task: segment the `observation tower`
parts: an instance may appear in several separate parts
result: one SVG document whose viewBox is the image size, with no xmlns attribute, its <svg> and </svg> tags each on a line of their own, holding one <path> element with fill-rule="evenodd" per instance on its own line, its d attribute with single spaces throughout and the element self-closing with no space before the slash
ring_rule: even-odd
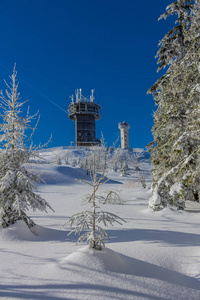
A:
<svg viewBox="0 0 200 300">
<path fill-rule="evenodd" d="M 129 131 L 130 125 L 128 123 L 124 122 L 118 124 L 118 128 L 120 129 L 121 139 L 121 148 L 128 149 L 129 147 Z"/>
<path fill-rule="evenodd" d="M 85 98 L 82 94 L 82 90 L 78 88 L 75 92 L 75 101 L 73 94 L 71 98 L 71 103 L 68 108 L 68 112 L 69 116 L 70 119 L 75 121 L 75 128 L 76 146 L 89 146 L 100 145 L 101 141 L 100 140 L 96 138 L 96 134 L 95 121 L 100 119 L 101 117 L 101 106 L 98 104 L 93 102 L 95 98 L 94 97 L 94 90 L 91 91 L 91 96 L 90 94 L 89 98 Z"/>
</svg>

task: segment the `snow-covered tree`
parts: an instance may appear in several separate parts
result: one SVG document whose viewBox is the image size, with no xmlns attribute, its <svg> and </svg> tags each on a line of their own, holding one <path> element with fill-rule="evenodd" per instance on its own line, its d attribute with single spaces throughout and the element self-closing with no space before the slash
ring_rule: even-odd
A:
<svg viewBox="0 0 200 300">
<path fill-rule="evenodd" d="M 128 168 L 128 153 L 127 149 L 118 148 L 116 149 L 113 148 L 113 149 L 110 159 L 110 170 L 116 172 L 117 170 L 121 172 L 121 170 L 126 169 L 127 172 Z"/>
<path fill-rule="evenodd" d="M 132 165 L 132 167 L 134 171 L 138 172 L 140 171 L 140 167 L 141 159 L 144 158 L 145 154 L 145 151 L 142 149 L 133 149 L 133 151 L 129 157 L 130 157 L 130 161 Z"/>
<path fill-rule="evenodd" d="M 71 166 L 74 167 L 78 166 L 77 165 L 77 162 L 75 158 L 74 157 L 71 163 Z"/>
<path fill-rule="evenodd" d="M 128 173 L 128 167 L 127 163 L 125 163 L 121 166 L 123 167 L 120 169 L 120 175 L 124 177 L 126 177 L 131 174 Z"/>
<path fill-rule="evenodd" d="M 25 102 L 20 102 L 20 95 L 18 92 L 18 83 L 16 79 L 17 72 L 14 67 L 12 76 L 10 77 L 11 83 L 7 85 L 6 94 L 0 93 L 0 103 L 2 123 L 1 122 L 0 129 L 1 132 L 0 141 L 1 148 L 0 153 L 0 223 L 2 227 L 7 227 L 19 220 L 24 220 L 30 229 L 35 225 L 34 223 L 26 213 L 30 208 L 34 211 L 38 209 L 45 212 L 47 208 L 51 208 L 47 202 L 39 195 L 35 193 L 36 189 L 35 184 L 39 181 L 39 177 L 31 171 L 28 165 L 34 155 L 34 147 L 30 144 L 34 128 L 29 138 L 27 138 L 25 131 L 31 128 L 31 121 L 36 116 L 30 116 L 28 111 L 25 117 L 22 116 L 22 108 Z"/>
<path fill-rule="evenodd" d="M 62 157 L 60 152 L 58 151 L 56 151 L 55 154 L 55 160 L 58 165 L 62 165 Z"/>
<path fill-rule="evenodd" d="M 150 200 L 149 206 L 156 211 L 169 203 L 176 206 L 180 209 L 184 209 L 186 199 L 189 200 L 199 201 L 200 191 L 200 175 L 199 171 L 200 151 L 200 72 L 200 37 L 199 33 L 200 29 L 200 5 L 199 0 L 195 1 L 178 0 L 169 5 L 166 12 L 159 18 L 165 18 L 171 15 L 177 15 L 176 26 L 166 34 L 159 44 L 160 48 L 157 54 L 160 69 L 168 65 L 169 67 L 165 75 L 160 78 L 151 88 L 150 91 L 154 96 L 155 102 L 158 107 L 154 115 L 154 124 L 153 128 L 154 142 L 149 145 L 153 167 L 152 173 L 153 177 L 153 195 Z"/>
<path fill-rule="evenodd" d="M 103 184 L 107 182 L 106 173 L 107 164 L 107 160 L 109 149 L 103 146 L 101 147 L 95 147 L 90 151 L 91 157 L 89 160 L 90 162 L 90 173 L 91 181 L 80 180 L 91 187 L 91 193 L 85 196 L 84 199 L 89 206 L 89 209 L 76 214 L 72 216 L 70 220 L 71 226 L 73 226 L 75 222 L 76 226 L 70 233 L 74 232 L 81 235 L 77 242 L 86 240 L 90 247 L 96 249 L 101 250 L 103 245 L 105 247 L 105 239 L 109 237 L 107 233 L 100 225 L 101 223 L 105 226 L 113 225 L 116 222 L 120 224 L 125 221 L 118 216 L 112 213 L 106 211 L 102 211 L 100 207 L 101 203 L 105 204 L 108 203 L 119 202 L 119 200 L 122 205 L 122 202 L 117 192 L 113 191 L 107 192 L 105 196 L 99 195 L 98 193 L 99 189 Z M 83 230 L 85 232 L 82 234 Z"/>
</svg>

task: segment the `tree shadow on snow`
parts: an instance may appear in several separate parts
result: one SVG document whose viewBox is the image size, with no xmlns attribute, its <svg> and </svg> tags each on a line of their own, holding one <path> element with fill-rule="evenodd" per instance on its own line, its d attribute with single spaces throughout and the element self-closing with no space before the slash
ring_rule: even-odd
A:
<svg viewBox="0 0 200 300">
<path fill-rule="evenodd" d="M 91 182 L 91 179 L 89 173 L 87 176 L 87 171 L 84 169 L 76 167 L 75 168 L 67 166 L 58 166 L 54 169 L 53 173 L 52 171 L 48 173 L 48 171 L 46 171 L 41 174 L 41 178 L 43 179 L 46 184 L 55 185 L 59 184 L 60 185 L 69 185 L 76 184 L 80 181 L 83 180 Z M 122 184 L 121 182 L 109 179 L 109 181 L 107 177 L 101 182 L 105 182 L 111 184 Z M 100 178 L 101 174 L 97 174 L 97 178 Z"/>
<path fill-rule="evenodd" d="M 96 299 L 104 299 L 100 297 L 106 293 L 106 299 L 114 299 L 119 300 L 134 297 L 130 299 L 145 299 L 160 300 L 169 299 L 167 294 L 167 286 L 165 291 L 162 291 L 162 286 L 163 282 L 170 284 L 172 284 L 171 288 L 180 287 L 180 289 L 183 293 L 187 290 L 187 296 L 189 293 L 188 289 L 193 289 L 191 290 L 200 296 L 200 288 L 199 281 L 195 279 L 177 272 L 143 261 L 120 254 L 110 250 L 117 256 L 117 260 L 115 264 L 113 262 L 105 265 L 105 269 L 99 269 L 94 265 L 87 266 L 87 276 L 85 276 L 85 266 L 77 263 L 70 263 L 62 264 L 61 270 L 68 276 L 70 273 L 73 277 L 78 275 L 76 282 L 74 283 L 67 277 L 63 279 L 63 284 L 55 278 L 54 282 L 39 285 L 35 284 L 7 285 L 0 285 L 0 297 L 4 297 L 14 299 L 45 299 L 49 300 L 68 299 L 80 299 L 86 299 L 82 295 Z M 145 289 L 137 292 L 133 285 L 138 285 L 138 277 L 142 277 L 144 286 L 148 283 L 144 279 L 150 279 L 159 281 L 162 294 L 162 296 L 151 295 Z M 106 284 L 106 276 L 112 277 L 111 282 L 119 282 L 125 280 L 126 283 L 125 288 L 122 282 L 121 286 L 103 284 L 91 283 L 87 281 L 87 277 L 92 279 L 92 275 L 98 283 L 98 277 L 105 277 L 105 282 Z M 150 282 L 151 288 L 154 291 L 154 282 Z M 124 275 L 131 275 L 131 277 L 124 278 Z M 83 278 L 79 278 L 80 274 L 82 274 Z M 55 296 L 58 292 L 59 296 Z M 128 282 L 130 285 L 127 287 Z M 181 293 L 179 299 L 181 299 Z M 130 287 L 131 284 L 132 290 Z"/>
<path fill-rule="evenodd" d="M 30 299 L 39 300 L 43 299 L 48 300 L 59 300 L 86 299 L 85 297 L 87 294 L 88 299 L 97 299 L 116 300 L 127 299 L 136 299 L 159 300 L 165 300 L 166 298 L 149 295 L 149 293 L 139 292 L 118 287 L 111 287 L 103 285 L 97 284 L 71 284 L 65 283 L 67 284 L 56 284 L 34 285 L 0 285 L 0 297 L 4 297 L 6 299 Z M 106 298 L 103 297 L 104 293 L 106 293 Z M 52 296 L 52 289 L 55 294 Z M 55 296 L 58 292 L 59 296 Z"/>
<path fill-rule="evenodd" d="M 113 230 L 111 229 L 106 231 L 111 239 L 111 243 L 117 242 L 118 243 L 122 242 L 139 241 L 145 241 L 149 243 L 164 243 L 162 244 L 173 246 L 171 245 L 178 246 L 200 246 L 200 242 L 199 235 L 197 234 L 193 234 L 182 232 L 170 231 L 162 230 L 140 229 L 129 229 Z"/>
<path fill-rule="evenodd" d="M 7 299 L 45 299 L 49 300 L 70 299 L 86 299 L 85 296 L 89 299 L 102 299 L 104 294 L 107 300 L 136 299 L 164 300 L 169 299 L 171 290 L 168 295 L 168 286 L 162 290 L 166 283 L 171 285 L 170 287 L 175 289 L 175 295 L 177 292 L 177 286 L 180 290 L 180 300 L 181 298 L 181 292 L 189 294 L 188 288 L 192 290 L 196 300 L 200 294 L 200 288 L 199 281 L 186 275 L 143 261 L 126 256 L 105 247 L 102 251 L 93 251 L 91 255 L 88 251 L 84 252 L 78 252 L 74 259 L 67 257 L 68 260 L 65 260 L 60 263 L 55 261 L 57 271 L 54 275 L 54 266 L 52 270 L 52 279 L 47 279 L 43 278 L 44 283 L 38 284 L 0 284 L 0 298 L 4 297 Z M 155 284 L 156 290 L 160 285 L 160 296 L 153 295 Z M 48 275 L 51 275 L 51 267 L 47 264 Z M 60 274 L 58 280 L 55 276 L 55 274 Z M 97 279 L 90 283 L 91 278 Z M 75 283 L 70 279 L 76 278 Z M 142 290 L 137 291 L 138 285 Z M 115 284 L 121 282 L 120 286 Z M 27 282 L 30 282 L 31 275 Z M 109 278 L 109 284 L 106 282 Z M 156 282 L 148 280 L 156 280 Z M 90 262 L 88 265 L 88 258 Z M 70 256 L 73 257 L 74 253 Z M 79 260 L 76 258 L 82 258 Z M 56 273 L 60 271 L 62 273 Z M 139 278 L 142 278 L 141 282 Z"/>
<path fill-rule="evenodd" d="M 58 229 L 54 229 L 40 226 L 36 225 L 30 230 L 24 221 L 20 220 L 15 223 L 8 228 L 1 229 L 1 234 L 2 238 L 6 240 L 17 241 L 17 240 L 22 241 L 43 242 L 49 241 L 56 242 L 64 242 L 69 241 L 69 239 L 68 235 L 69 231 L 65 230 L 62 228 Z"/>
</svg>

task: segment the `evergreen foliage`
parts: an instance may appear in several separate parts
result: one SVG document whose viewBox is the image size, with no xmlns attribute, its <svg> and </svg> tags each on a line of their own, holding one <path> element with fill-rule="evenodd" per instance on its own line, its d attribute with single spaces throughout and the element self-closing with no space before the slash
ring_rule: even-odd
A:
<svg viewBox="0 0 200 300">
<path fill-rule="evenodd" d="M 27 216 L 26 212 L 30 208 L 34 211 L 38 209 L 45 212 L 47 208 L 51 208 L 47 202 L 39 195 L 35 193 L 36 189 L 35 184 L 39 181 L 39 177 L 31 171 L 28 166 L 35 154 L 34 152 L 35 148 L 31 145 L 28 147 L 25 143 L 31 142 L 31 138 L 35 128 L 31 131 L 33 132 L 28 140 L 25 132 L 27 129 L 31 129 L 31 121 L 35 116 L 30 116 L 28 111 L 26 116 L 22 118 L 22 108 L 25 102 L 20 102 L 20 95 L 17 90 L 18 86 L 16 79 L 17 72 L 14 68 L 11 78 L 11 84 L 7 84 L 6 97 L 1 91 L 0 98 L 0 107 L 2 111 L 1 116 L 3 120 L 0 129 L 1 133 L 0 140 L 1 147 L 0 154 L 0 223 L 2 227 L 7 227 L 19 220 L 24 220 L 30 229 L 36 224 Z"/>
<path fill-rule="evenodd" d="M 154 137 L 154 142 L 148 145 L 151 156 L 153 167 L 152 173 L 153 177 L 153 196 L 151 197 L 149 205 L 154 210 L 158 210 L 169 204 L 175 205 L 180 209 L 184 209 L 186 199 L 189 200 L 199 201 L 200 193 L 200 170 L 199 166 L 200 158 L 200 61 L 200 0 L 193 1 L 179 0 L 169 5 L 166 12 L 159 18 L 161 19 L 173 15 L 177 15 L 176 26 L 166 34 L 159 44 L 160 48 L 157 54 L 159 66 L 158 70 L 169 65 L 168 69 L 164 75 L 150 88 L 149 93 L 153 94 L 155 102 L 158 107 L 154 115 L 154 125 L 152 130 Z"/>
</svg>

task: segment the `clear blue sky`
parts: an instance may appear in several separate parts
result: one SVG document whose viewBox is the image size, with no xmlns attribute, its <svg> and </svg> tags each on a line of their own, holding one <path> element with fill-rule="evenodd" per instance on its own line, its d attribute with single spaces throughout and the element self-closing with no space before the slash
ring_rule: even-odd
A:
<svg viewBox="0 0 200 300">
<path fill-rule="evenodd" d="M 69 119 L 67 114 L 47 99 L 50 99 L 66 111 L 70 102 L 69 96 L 74 94 L 75 89 L 81 88 L 84 96 L 90 95 L 90 89 L 95 89 L 95 101 L 102 106 L 102 118 L 96 123 L 98 139 L 102 131 L 109 146 L 116 140 L 119 135 L 118 123 L 124 121 L 130 123 L 130 148 L 144 147 L 153 140 L 151 130 L 153 123 L 152 112 L 156 109 L 152 96 L 145 93 L 162 73 L 156 73 L 157 67 L 155 56 L 158 49 L 158 42 L 172 26 L 173 20 L 158 21 L 158 17 L 164 12 L 167 5 L 173 1 L 166 0 L 145 0 L 141 1 L 131 0 L 19 0 L 0 0 L 0 89 L 5 90 L 4 78 L 8 81 L 8 77 L 11 73 L 15 62 L 17 66 L 19 84 L 19 91 L 23 100 L 29 99 L 30 110 L 33 115 L 38 109 L 41 117 L 34 139 L 34 143 L 45 142 L 52 133 L 52 143 L 48 146 L 68 146 L 75 138 L 75 123 Z"/>
</svg>

